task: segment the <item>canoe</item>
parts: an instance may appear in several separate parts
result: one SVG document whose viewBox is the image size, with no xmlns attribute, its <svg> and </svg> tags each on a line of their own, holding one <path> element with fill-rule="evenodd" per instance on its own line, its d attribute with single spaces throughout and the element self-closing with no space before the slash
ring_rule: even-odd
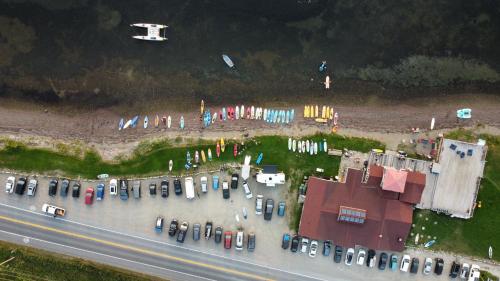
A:
<svg viewBox="0 0 500 281">
<path fill-rule="evenodd" d="M 224 140 L 222 137 L 220 140 L 221 152 L 223 153 L 225 150 L 225 145 Z"/>
<path fill-rule="evenodd" d="M 244 119 L 245 115 L 245 109 L 244 105 L 241 105 L 240 110 L 240 118 L 243 119 Z"/>
<path fill-rule="evenodd" d="M 306 152 L 309 152 L 310 150 L 310 144 L 309 140 L 306 140 L 305 149 Z"/>
<path fill-rule="evenodd" d="M 181 116 L 180 121 L 180 128 L 183 129 L 184 129 L 184 120 L 183 116 Z"/>
<path fill-rule="evenodd" d="M 200 115 L 203 115 L 204 111 L 204 100 L 201 100 L 200 113 Z"/>
<path fill-rule="evenodd" d="M 131 125 L 132 121 L 133 120 L 129 120 L 124 124 L 123 129 L 129 128 L 128 127 Z"/>
<path fill-rule="evenodd" d="M 171 173 L 173 166 L 173 160 L 170 160 L 169 163 L 169 170 Z"/>
<path fill-rule="evenodd" d="M 235 119 L 238 120 L 240 115 L 239 108 L 239 106 L 236 106 L 235 111 Z"/>
<path fill-rule="evenodd" d="M 292 148 L 292 140 L 290 137 L 288 140 L 288 150 L 290 151 Z"/>
<path fill-rule="evenodd" d="M 217 157 L 220 157 L 221 149 L 219 141 L 217 141 L 216 148 L 216 153 Z"/>
<path fill-rule="evenodd" d="M 135 128 L 137 125 L 138 119 L 139 121 L 139 117 L 138 115 L 136 116 L 132 119 L 131 124 L 130 124 L 132 128 Z"/>
<path fill-rule="evenodd" d="M 146 129 L 148 127 L 148 123 L 149 121 L 148 116 L 145 116 L 144 119 L 144 128 Z"/>
<path fill-rule="evenodd" d="M 222 57 L 224 61 L 228 66 L 228 67 L 233 68 L 234 68 L 234 64 L 230 58 L 230 57 L 224 54 L 223 53 Z"/>
<path fill-rule="evenodd" d="M 212 153 L 210 148 L 209 147 L 207 152 L 208 156 L 208 161 L 212 161 Z"/>
<path fill-rule="evenodd" d="M 203 163 L 206 163 L 206 158 L 204 150 L 201 150 L 201 156 Z"/>
<path fill-rule="evenodd" d="M 292 143 L 292 151 L 295 152 L 297 148 L 297 143 L 295 139 L 294 139 Z"/>
<path fill-rule="evenodd" d="M 256 164 L 259 165 L 260 165 L 261 161 L 262 163 L 263 157 L 263 153 L 261 152 L 258 156 L 258 158 L 256 160 Z"/>
<path fill-rule="evenodd" d="M 195 157 L 194 158 L 196 164 L 197 162 L 197 165 L 200 161 L 200 158 L 199 153 L 196 149 L 195 153 Z"/>
<path fill-rule="evenodd" d="M 237 157 L 238 153 L 238 146 L 236 142 L 233 147 L 233 153 L 234 157 Z"/>
<path fill-rule="evenodd" d="M 121 130 L 123 129 L 124 125 L 124 120 L 122 117 L 119 122 L 118 129 Z"/>
<path fill-rule="evenodd" d="M 160 116 L 156 115 L 155 120 L 155 127 L 157 128 L 159 125 L 159 117 Z"/>
<path fill-rule="evenodd" d="M 325 149 L 322 149 L 326 152 L 328 152 L 327 146 L 327 142 L 325 138 L 324 140 L 324 144 L 323 142 L 324 146 L 323 148 Z"/>
</svg>

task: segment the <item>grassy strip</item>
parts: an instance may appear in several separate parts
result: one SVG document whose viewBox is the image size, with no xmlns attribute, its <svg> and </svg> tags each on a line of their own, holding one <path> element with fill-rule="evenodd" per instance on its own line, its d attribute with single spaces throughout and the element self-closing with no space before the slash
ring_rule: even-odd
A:
<svg viewBox="0 0 500 281">
<path fill-rule="evenodd" d="M 487 164 L 485 169 L 485 173 L 478 196 L 478 202 L 481 202 L 481 208 L 477 208 L 472 219 L 466 220 L 460 219 L 434 213 L 435 212 L 417 210 L 414 214 L 414 222 L 415 226 L 412 230 L 413 233 L 425 234 L 420 241 L 425 242 L 436 237 L 437 242 L 432 248 L 438 250 L 443 250 L 487 258 L 489 245 L 494 248 L 493 259 L 500 261 L 500 256 L 497 251 L 500 250 L 500 240 L 497 235 L 500 231 L 500 189 L 500 137 L 496 137 L 488 135 L 483 135 L 475 136 L 471 131 L 459 130 L 448 134 L 447 137 L 466 141 L 475 141 L 479 138 L 486 139 L 488 147 Z M 410 238 L 407 243 L 414 243 L 414 239 Z M 421 229 L 425 226 L 425 230 Z"/>
<path fill-rule="evenodd" d="M 323 152 L 315 156 L 288 152 L 288 138 L 279 136 L 264 136 L 245 141 L 243 148 L 244 151 L 235 158 L 233 154 L 233 142 L 229 142 L 224 153 L 218 159 L 215 154 L 215 144 L 210 145 L 202 142 L 196 142 L 187 147 L 174 147 L 166 141 L 141 144 L 128 159 L 124 159 L 115 164 L 104 162 L 96 152 L 92 151 L 85 152 L 83 157 L 74 156 L 45 149 L 30 148 L 18 143 L 6 143 L 4 148 L 0 152 L 0 167 L 11 169 L 18 171 L 46 173 L 58 171 L 66 176 L 80 176 L 86 178 L 95 178 L 98 174 L 105 173 L 115 176 L 121 176 L 165 174 L 168 168 L 168 162 L 171 158 L 174 163 L 173 170 L 177 173 L 185 172 L 186 153 L 189 149 L 192 158 L 195 150 L 206 151 L 211 148 L 214 160 L 204 166 L 217 165 L 227 162 L 242 162 L 244 155 L 250 154 L 255 162 L 260 152 L 264 155 L 262 164 L 278 164 L 280 169 L 289 174 L 293 170 L 299 170 L 303 173 L 310 174 L 318 167 L 323 168 L 326 176 L 332 176 L 337 174 L 340 161 L 340 157 L 332 157 Z M 380 142 L 359 138 L 347 138 L 334 134 L 322 135 L 309 136 L 309 140 L 321 141 L 326 139 L 330 148 L 334 147 L 340 149 L 345 148 L 361 151 L 367 151 L 373 148 L 380 148 L 384 146 Z"/>
<path fill-rule="evenodd" d="M 83 281 L 89 280 L 96 281 L 100 280 L 107 281 L 117 280 L 121 281 L 134 280 L 164 280 L 158 278 L 113 267 L 84 260 L 51 253 L 46 251 L 0 241 L 0 262 L 3 262 L 13 257 L 15 258 L 0 267 L 0 277 L 10 280 L 68 280 Z"/>
</svg>

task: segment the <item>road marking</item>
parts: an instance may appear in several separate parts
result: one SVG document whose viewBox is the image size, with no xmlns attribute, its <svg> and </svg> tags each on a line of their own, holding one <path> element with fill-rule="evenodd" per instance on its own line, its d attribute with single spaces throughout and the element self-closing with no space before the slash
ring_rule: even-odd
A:
<svg viewBox="0 0 500 281">
<path fill-rule="evenodd" d="M 206 280 L 211 281 L 216 281 L 216 280 L 208 278 L 187 273 L 174 270 L 153 265 L 136 261 L 131 260 L 110 255 L 75 247 L 62 244 L 41 239 L 30 237 L 31 240 L 45 243 L 55 245 L 61 247 L 68 248 L 74 250 L 81 251 L 110 258 L 118 259 L 119 260 L 137 264 L 162 270 L 167 271 L 173 272 L 179 274 Z M 21 237 L 25 237 L 19 234 L 6 231 L 0 230 L 0 232 L 11 235 Z"/>
<path fill-rule="evenodd" d="M 58 229 L 33 223 L 20 220 L 0 215 L 0 219 L 6 221 L 31 227 L 47 231 L 52 232 L 79 239 L 92 241 L 98 243 L 122 249 L 159 257 L 175 261 L 200 267 L 206 268 L 222 272 L 258 280 L 272 280 L 267 278 L 257 275 L 226 268 L 219 266 L 204 263 L 184 258 L 173 256 L 152 251 L 132 246 L 125 245 L 118 243 L 101 239 L 88 236 L 68 231 Z"/>
</svg>

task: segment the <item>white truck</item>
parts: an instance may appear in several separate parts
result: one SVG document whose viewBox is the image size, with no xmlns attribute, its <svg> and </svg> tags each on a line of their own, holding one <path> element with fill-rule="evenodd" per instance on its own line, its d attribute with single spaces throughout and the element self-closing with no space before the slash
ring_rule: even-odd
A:
<svg viewBox="0 0 500 281">
<path fill-rule="evenodd" d="M 58 216 L 62 216 L 61 217 L 65 215 L 65 209 L 45 203 L 44 205 L 43 203 L 42 210 L 43 212 L 54 216 L 54 217 Z"/>
<path fill-rule="evenodd" d="M 192 177 L 187 177 L 186 179 L 185 177 L 185 182 L 186 198 L 189 199 L 193 199 L 195 195 L 194 186 L 194 182 Z"/>
</svg>

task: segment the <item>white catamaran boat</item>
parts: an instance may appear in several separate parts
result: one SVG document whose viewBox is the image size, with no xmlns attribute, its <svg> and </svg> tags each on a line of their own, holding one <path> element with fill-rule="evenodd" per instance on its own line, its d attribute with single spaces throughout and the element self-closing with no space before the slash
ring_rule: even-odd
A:
<svg viewBox="0 0 500 281">
<path fill-rule="evenodd" d="M 132 36 L 133 38 L 141 40 L 154 41 L 164 41 L 168 39 L 165 36 L 165 31 L 168 26 L 159 24 L 140 23 L 137 23 L 129 25 L 133 27 L 138 27 L 147 28 L 147 35 L 140 35 Z M 161 34 L 163 28 L 163 37 Z"/>
</svg>

